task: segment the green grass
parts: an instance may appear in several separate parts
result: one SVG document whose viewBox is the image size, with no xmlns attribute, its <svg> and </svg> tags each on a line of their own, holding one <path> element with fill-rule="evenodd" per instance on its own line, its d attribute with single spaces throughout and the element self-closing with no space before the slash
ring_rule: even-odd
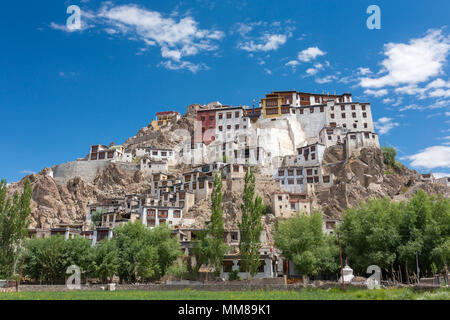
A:
<svg viewBox="0 0 450 320">
<path fill-rule="evenodd" d="M 344 293 L 339 289 L 330 289 L 326 290 L 316 289 L 306 289 L 295 291 L 268 290 L 242 291 L 200 291 L 187 289 L 183 290 L 157 291 L 140 291 L 136 290 L 107 292 L 109 291 L 99 291 L 39 292 L 0 293 L 0 300 L 424 300 L 450 300 L 450 289 L 441 289 L 430 292 L 417 292 L 410 289 L 388 289 L 368 290 L 350 289 Z"/>
</svg>

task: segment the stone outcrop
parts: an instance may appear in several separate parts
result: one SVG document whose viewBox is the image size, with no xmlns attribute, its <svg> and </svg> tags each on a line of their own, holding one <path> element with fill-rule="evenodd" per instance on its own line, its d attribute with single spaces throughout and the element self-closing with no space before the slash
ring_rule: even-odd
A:
<svg viewBox="0 0 450 320">
<path fill-rule="evenodd" d="M 391 168 L 384 164 L 382 150 L 377 148 L 365 148 L 361 149 L 358 155 L 351 156 L 346 161 L 344 146 L 335 146 L 328 148 L 324 155 L 324 159 L 323 164 L 326 171 L 334 175 L 334 182 L 332 186 L 327 188 L 323 187 L 316 189 L 313 196 L 321 208 L 325 215 L 331 218 L 339 218 L 344 210 L 350 207 L 358 206 L 360 202 L 372 198 L 377 198 L 388 197 L 397 201 L 406 200 L 414 195 L 419 189 L 423 189 L 429 194 L 442 194 L 449 197 L 449 189 L 443 185 L 425 182 L 420 182 L 420 175 L 415 171 L 401 165 L 397 168 Z"/>
</svg>

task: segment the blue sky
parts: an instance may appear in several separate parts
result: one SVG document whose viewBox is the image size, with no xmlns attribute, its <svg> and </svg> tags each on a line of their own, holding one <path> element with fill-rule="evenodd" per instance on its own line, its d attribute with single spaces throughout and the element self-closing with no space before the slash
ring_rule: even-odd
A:
<svg viewBox="0 0 450 320">
<path fill-rule="evenodd" d="M 42 0 L 29 2 L 3 1 L 0 5 L 0 33 L 3 44 L 0 51 L 0 95 L 2 148 L 0 159 L 0 176 L 10 182 L 17 181 L 29 172 L 39 172 L 42 168 L 84 157 L 92 144 L 121 143 L 151 121 L 157 111 L 176 110 L 184 114 L 187 104 L 216 101 L 233 105 L 248 105 L 272 90 L 290 90 L 337 93 L 352 92 L 354 101 L 371 102 L 381 144 L 396 147 L 403 163 L 421 172 L 450 173 L 450 71 L 448 57 L 450 50 L 450 0 L 420 1 L 364 1 L 308 0 L 282 1 L 170 1 L 58 1 Z M 70 4 L 81 7 L 81 30 L 71 31 L 66 28 L 67 8 Z M 381 30 L 369 30 L 366 25 L 368 5 L 377 4 L 381 10 Z"/>
</svg>

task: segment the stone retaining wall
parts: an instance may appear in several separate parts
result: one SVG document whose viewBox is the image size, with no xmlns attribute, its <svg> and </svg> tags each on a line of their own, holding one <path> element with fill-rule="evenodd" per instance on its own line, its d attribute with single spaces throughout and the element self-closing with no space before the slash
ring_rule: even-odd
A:
<svg viewBox="0 0 450 320">
<path fill-rule="evenodd" d="M 52 167 L 53 177 L 57 183 L 65 185 L 70 179 L 77 177 L 81 177 L 84 181 L 88 183 L 92 183 L 98 173 L 107 167 L 111 162 L 98 160 L 99 161 L 75 161 L 62 164 Z M 119 162 L 115 162 L 122 170 L 129 173 L 133 173 L 138 170 L 138 166 L 134 163 Z"/>
</svg>

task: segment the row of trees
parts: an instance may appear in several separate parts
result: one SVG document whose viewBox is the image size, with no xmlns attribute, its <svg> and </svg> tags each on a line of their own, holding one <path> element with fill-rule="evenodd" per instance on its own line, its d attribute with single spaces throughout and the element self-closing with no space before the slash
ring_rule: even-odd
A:
<svg viewBox="0 0 450 320">
<path fill-rule="evenodd" d="M 66 269 L 71 265 L 77 265 L 81 269 L 83 277 L 89 277 L 98 278 L 105 282 L 109 280 L 116 274 L 122 280 L 129 282 L 146 281 L 158 279 L 167 274 L 178 273 L 180 267 L 177 261 L 182 255 L 178 241 L 170 236 L 171 232 L 169 228 L 165 226 L 158 227 L 151 230 L 147 228 L 141 223 L 128 223 L 114 229 L 115 235 L 112 240 L 104 239 L 93 247 L 91 241 L 81 237 L 65 240 L 63 236 L 53 236 L 48 238 L 30 239 L 27 246 L 24 269 L 24 274 L 34 279 L 47 283 L 60 282 L 64 280 Z"/>
<path fill-rule="evenodd" d="M 335 235 L 327 236 L 322 232 L 322 218 L 319 212 L 313 213 L 309 216 L 297 216 L 278 223 L 274 237 L 276 246 L 282 250 L 284 257 L 294 262 L 299 271 L 307 275 L 334 273 L 339 272 L 339 253 L 336 234 L 340 234 L 344 257 L 352 267 L 356 274 L 365 275 L 367 267 L 371 265 L 378 265 L 384 272 L 384 276 L 402 282 L 409 282 L 411 275 L 415 272 L 417 255 L 421 276 L 430 276 L 439 271 L 448 272 L 448 264 L 450 260 L 450 200 L 442 197 L 429 196 L 421 190 L 407 202 L 393 202 L 388 198 L 372 200 L 360 203 L 360 207 L 349 209 L 345 212 L 341 223 L 335 231 Z"/>
</svg>

